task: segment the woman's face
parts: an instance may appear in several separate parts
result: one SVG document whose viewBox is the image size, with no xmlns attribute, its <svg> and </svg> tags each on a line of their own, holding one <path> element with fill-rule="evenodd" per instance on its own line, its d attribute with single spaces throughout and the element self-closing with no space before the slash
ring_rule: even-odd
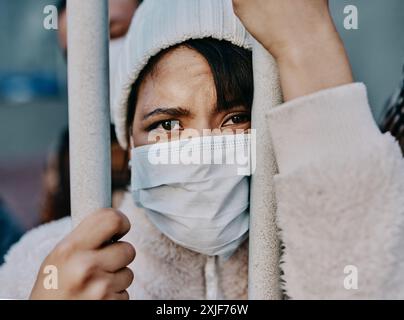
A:
<svg viewBox="0 0 404 320">
<path fill-rule="evenodd" d="M 250 111 L 247 106 L 240 105 L 224 110 L 219 110 L 216 104 L 217 100 L 214 79 L 208 63 L 202 55 L 192 49 L 182 46 L 167 52 L 159 61 L 152 72 L 145 77 L 139 88 L 131 134 L 134 148 L 151 143 L 149 134 L 154 136 L 159 135 L 174 138 L 186 129 L 195 129 L 200 135 L 204 129 L 217 129 L 235 132 L 239 130 L 246 130 L 250 128 Z"/>
</svg>

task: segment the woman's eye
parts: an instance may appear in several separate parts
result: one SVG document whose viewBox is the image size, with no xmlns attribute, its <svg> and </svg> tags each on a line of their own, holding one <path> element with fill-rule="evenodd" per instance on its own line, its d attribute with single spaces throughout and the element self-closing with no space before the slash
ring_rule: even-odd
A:
<svg viewBox="0 0 404 320">
<path fill-rule="evenodd" d="M 223 126 L 227 126 L 232 125 L 242 124 L 246 123 L 250 121 L 250 116 L 247 114 L 236 114 L 238 115 L 234 115 L 228 119 L 228 120 L 223 123 Z"/>
<path fill-rule="evenodd" d="M 166 120 L 161 122 L 155 127 L 158 128 L 162 128 L 162 129 L 167 131 L 178 130 L 180 129 L 180 126 L 179 121 L 175 120 Z"/>
</svg>

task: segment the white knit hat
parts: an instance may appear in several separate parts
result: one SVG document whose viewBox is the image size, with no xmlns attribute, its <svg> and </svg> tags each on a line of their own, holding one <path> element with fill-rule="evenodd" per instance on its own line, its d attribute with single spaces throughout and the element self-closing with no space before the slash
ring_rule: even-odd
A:
<svg viewBox="0 0 404 320">
<path fill-rule="evenodd" d="M 133 84 L 150 59 L 161 51 L 165 49 L 191 39 L 198 39 L 210 37 L 220 40 L 226 40 L 238 46 L 251 50 L 251 38 L 246 30 L 234 13 L 231 0 L 146 0 L 136 12 L 126 38 L 122 53 L 119 59 L 117 72 L 114 80 L 115 85 L 112 89 L 112 118 L 115 125 L 118 141 L 123 148 L 127 149 L 126 132 L 126 119 L 128 98 Z"/>
</svg>

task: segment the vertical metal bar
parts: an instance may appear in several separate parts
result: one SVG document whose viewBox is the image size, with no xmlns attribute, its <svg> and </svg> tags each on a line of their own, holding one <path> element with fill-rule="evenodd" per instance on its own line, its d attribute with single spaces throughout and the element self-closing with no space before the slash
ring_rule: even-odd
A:
<svg viewBox="0 0 404 320">
<path fill-rule="evenodd" d="M 281 299 L 279 261 L 279 255 L 280 251 L 275 218 L 276 210 L 274 183 L 273 178 L 277 171 L 276 161 L 272 149 L 270 135 L 265 118 L 265 114 L 269 109 L 279 105 L 282 101 L 278 70 L 274 58 L 255 40 L 253 50 L 254 94 L 254 101 L 252 111 L 252 127 L 257 130 L 257 141 L 256 170 L 251 180 L 249 251 L 249 274 L 248 293 L 249 299 L 257 299 L 272 300 Z"/>
<path fill-rule="evenodd" d="M 70 164 L 71 200 L 72 215 L 74 224 L 78 224 L 86 215 L 101 207 L 111 207 L 111 178 L 110 133 L 109 88 L 109 60 L 108 53 L 109 33 L 108 0 L 67 0 L 68 29 L 68 77 Z"/>
</svg>

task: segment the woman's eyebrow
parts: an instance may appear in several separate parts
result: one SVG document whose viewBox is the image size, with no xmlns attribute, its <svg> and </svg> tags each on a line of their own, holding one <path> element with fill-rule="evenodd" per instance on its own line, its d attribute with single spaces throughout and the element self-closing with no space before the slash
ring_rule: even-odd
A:
<svg viewBox="0 0 404 320">
<path fill-rule="evenodd" d="M 237 103 L 239 102 L 235 101 L 225 106 L 220 106 L 216 105 L 214 109 L 213 108 L 212 113 L 221 112 L 242 111 L 240 110 L 251 111 L 248 107 L 245 106 L 241 103 Z"/>
<path fill-rule="evenodd" d="M 145 120 L 155 115 L 167 115 L 179 117 L 184 116 L 190 116 L 191 114 L 191 112 L 187 109 L 186 109 L 179 107 L 161 108 L 161 107 L 154 110 L 147 114 L 143 117 L 143 120 Z"/>
</svg>

